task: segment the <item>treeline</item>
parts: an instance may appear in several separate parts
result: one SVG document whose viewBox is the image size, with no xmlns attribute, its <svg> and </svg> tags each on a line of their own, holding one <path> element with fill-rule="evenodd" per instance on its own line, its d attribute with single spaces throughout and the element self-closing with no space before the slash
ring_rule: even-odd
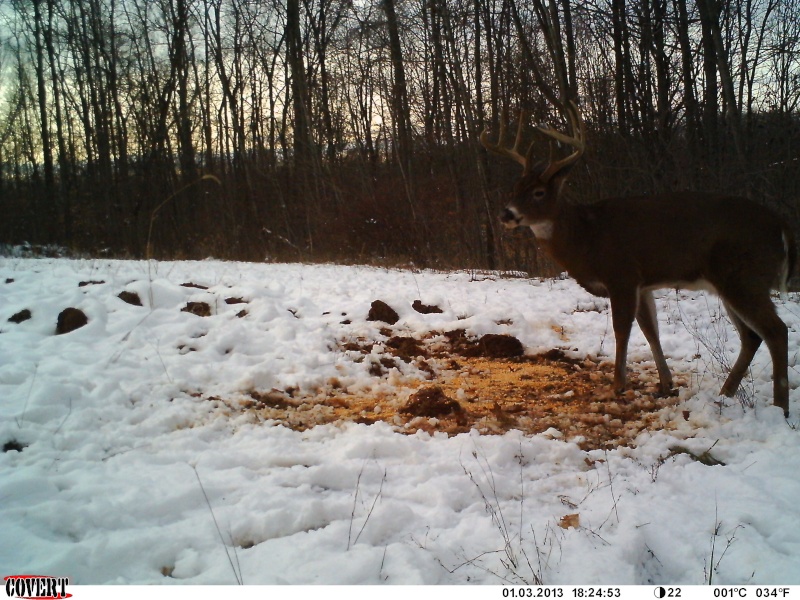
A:
<svg viewBox="0 0 800 600">
<path fill-rule="evenodd" d="M 527 234 L 503 235 L 495 216 L 519 171 L 484 152 L 476 137 L 485 126 L 495 131 L 504 115 L 513 125 L 521 108 L 536 122 L 564 127 L 556 102 L 574 98 L 586 119 L 589 149 L 571 182 L 571 193 L 584 197 L 690 189 L 727 191 L 760 198 L 797 223 L 800 219 L 800 0 L 95 0 L 0 0 L 0 242 L 57 244 L 79 251 L 117 256 L 358 261 L 545 271 Z M 536 155 L 547 156 L 547 145 L 541 140 Z"/>
</svg>

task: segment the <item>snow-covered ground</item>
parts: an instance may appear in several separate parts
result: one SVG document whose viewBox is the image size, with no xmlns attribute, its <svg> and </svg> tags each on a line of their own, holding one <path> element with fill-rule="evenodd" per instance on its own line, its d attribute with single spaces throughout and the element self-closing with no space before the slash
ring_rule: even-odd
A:
<svg viewBox="0 0 800 600">
<path fill-rule="evenodd" d="M 72 583 L 422 583 L 653 583 L 800 584 L 800 376 L 798 366 L 800 308 L 796 296 L 778 300 L 779 312 L 790 328 L 790 419 L 771 406 L 772 368 L 766 348 L 759 351 L 745 390 L 756 406 L 716 396 L 723 376 L 717 351 L 730 361 L 738 351 L 738 339 L 712 296 L 664 291 L 658 300 L 663 345 L 673 371 L 687 375 L 677 405 L 662 411 L 667 429 L 641 433 L 634 448 L 586 451 L 554 430 L 545 435 L 403 435 L 385 423 L 322 425 L 299 433 L 209 399 L 233 399 L 254 390 L 316 390 L 335 378 L 340 386 L 356 391 L 376 384 L 366 365 L 341 350 L 342 340 L 375 337 L 382 324 L 365 320 L 372 300 L 384 299 L 401 314 L 393 330 L 415 336 L 464 326 L 469 334 L 512 333 L 534 354 L 558 346 L 578 356 L 611 357 L 614 349 L 607 306 L 569 281 L 534 281 L 471 273 L 417 272 L 358 267 L 263 264 L 0 258 L 0 441 L 7 451 L 0 454 L 0 563 L 4 575 L 30 573 L 70 576 Z M 89 324 L 71 333 L 54 335 L 57 315 L 70 305 L 86 312 Z M 630 362 L 652 360 L 638 328 L 630 342 Z M 208 302 L 213 314 L 204 318 L 180 310 L 190 301 Z M 442 314 L 419 314 L 410 307 L 414 299 L 442 307 Z M 138 293 L 144 306 L 133 306 L 116 297 L 124 290 Z M 32 317 L 17 324 L 7 320 L 26 308 Z M 723 464 L 709 465 L 695 459 L 707 452 Z M 181 287 L 189 281 L 209 288 Z M 227 305 L 227 297 L 247 302 Z"/>
</svg>

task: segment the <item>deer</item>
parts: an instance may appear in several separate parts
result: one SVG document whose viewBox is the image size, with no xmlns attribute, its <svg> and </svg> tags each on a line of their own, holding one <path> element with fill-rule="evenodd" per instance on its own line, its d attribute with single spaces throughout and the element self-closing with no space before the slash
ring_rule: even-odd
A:
<svg viewBox="0 0 800 600">
<path fill-rule="evenodd" d="M 564 114 L 571 130 L 569 134 L 538 125 L 535 130 L 550 140 L 549 160 L 533 163 L 534 140 L 525 155 L 519 153 L 525 119 L 521 113 L 514 146 L 505 147 L 506 120 L 501 121 L 498 142 L 490 143 L 488 127 L 480 135 L 481 143 L 488 151 L 515 160 L 524 170 L 499 218 L 506 228 L 530 227 L 539 246 L 589 293 L 609 299 L 615 342 L 613 389 L 617 395 L 625 392 L 628 343 L 635 318 L 651 349 L 659 379 L 659 394 L 674 395 L 672 376 L 661 347 L 653 290 L 668 288 L 710 291 L 719 297 L 741 340 L 740 352 L 719 393 L 733 398 L 762 341 L 766 342 L 773 365 L 773 403 L 789 417 L 788 332 L 771 299 L 771 290 L 786 290 L 796 259 L 795 239 L 788 225 L 775 212 L 748 198 L 709 193 L 687 192 L 603 199 L 588 203 L 573 203 L 564 198 L 562 191 L 571 171 L 585 151 L 585 126 L 577 106 L 571 101 L 564 104 Z M 567 146 L 572 152 L 559 160 L 554 156 L 555 141 Z"/>
</svg>

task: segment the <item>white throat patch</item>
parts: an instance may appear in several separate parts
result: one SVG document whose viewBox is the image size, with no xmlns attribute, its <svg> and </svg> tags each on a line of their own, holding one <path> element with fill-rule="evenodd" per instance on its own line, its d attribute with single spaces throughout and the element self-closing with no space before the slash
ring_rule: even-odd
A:
<svg viewBox="0 0 800 600">
<path fill-rule="evenodd" d="M 550 220 L 546 220 L 544 221 L 538 222 L 530 226 L 536 238 L 540 240 L 550 240 L 552 236 L 553 230 L 553 222 Z"/>
</svg>

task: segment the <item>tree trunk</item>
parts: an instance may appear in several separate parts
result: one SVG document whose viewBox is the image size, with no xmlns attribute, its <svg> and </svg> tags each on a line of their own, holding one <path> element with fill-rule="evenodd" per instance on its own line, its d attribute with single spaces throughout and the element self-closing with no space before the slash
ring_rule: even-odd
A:
<svg viewBox="0 0 800 600">
<path fill-rule="evenodd" d="M 45 30 L 41 8 L 42 0 L 33 0 L 34 16 L 34 28 L 36 63 L 35 67 L 37 83 L 37 89 L 44 174 L 44 184 L 45 212 L 44 219 L 47 224 L 45 228 L 46 241 L 52 243 L 57 241 L 58 212 L 56 202 L 56 197 L 53 152 L 50 137 L 48 107 L 46 66 L 44 58 Z"/>
<path fill-rule="evenodd" d="M 692 49 L 692 43 L 689 37 L 689 21 L 686 0 L 674 0 L 678 16 L 678 24 L 677 31 L 681 54 L 681 73 L 687 142 L 690 155 L 696 156 L 697 150 L 698 131 L 700 124 L 699 114 L 695 88 L 695 79 L 693 74 L 694 60 Z"/>
<path fill-rule="evenodd" d="M 412 219 L 416 221 L 416 216 L 413 186 L 412 165 L 413 148 L 412 143 L 410 111 L 399 29 L 394 0 L 382 0 L 381 4 L 387 20 L 387 28 L 389 40 L 390 58 L 392 63 L 393 77 L 391 100 L 393 117 L 396 133 L 396 156 L 401 169 Z"/>
<path fill-rule="evenodd" d="M 298 0 L 287 0 L 286 37 L 288 54 L 287 59 L 291 74 L 292 102 L 294 117 L 293 123 L 294 133 L 294 157 L 295 169 L 299 172 L 310 168 L 313 149 L 310 134 L 310 126 L 308 100 L 308 88 L 303 57 L 303 44 L 300 27 L 300 5 Z"/>
<path fill-rule="evenodd" d="M 737 158 L 743 166 L 745 162 L 740 135 L 741 120 L 739 106 L 737 102 L 730 68 L 728 63 L 726 50 L 723 43 L 720 21 L 720 12 L 715 0 L 697 0 L 701 15 L 706 14 L 704 19 L 709 30 L 710 41 L 713 45 L 716 58 L 716 64 L 722 84 L 722 91 L 725 104 L 725 112 L 727 116 L 727 123 L 732 135 Z"/>
<path fill-rule="evenodd" d="M 612 0 L 612 15 L 615 68 L 614 78 L 618 128 L 621 134 L 625 135 L 629 133 L 628 102 L 625 73 L 628 62 L 628 58 L 626 53 L 628 32 L 627 32 L 625 0 Z"/>
<path fill-rule="evenodd" d="M 174 34 L 173 41 L 174 53 L 173 58 L 177 80 L 178 108 L 177 120 L 179 163 L 181 168 L 181 177 L 184 185 L 188 185 L 197 179 L 194 144 L 192 138 L 192 128 L 189 101 L 189 58 L 187 50 L 188 18 L 188 8 L 185 0 L 176 0 L 175 12 L 173 16 Z"/>
</svg>

